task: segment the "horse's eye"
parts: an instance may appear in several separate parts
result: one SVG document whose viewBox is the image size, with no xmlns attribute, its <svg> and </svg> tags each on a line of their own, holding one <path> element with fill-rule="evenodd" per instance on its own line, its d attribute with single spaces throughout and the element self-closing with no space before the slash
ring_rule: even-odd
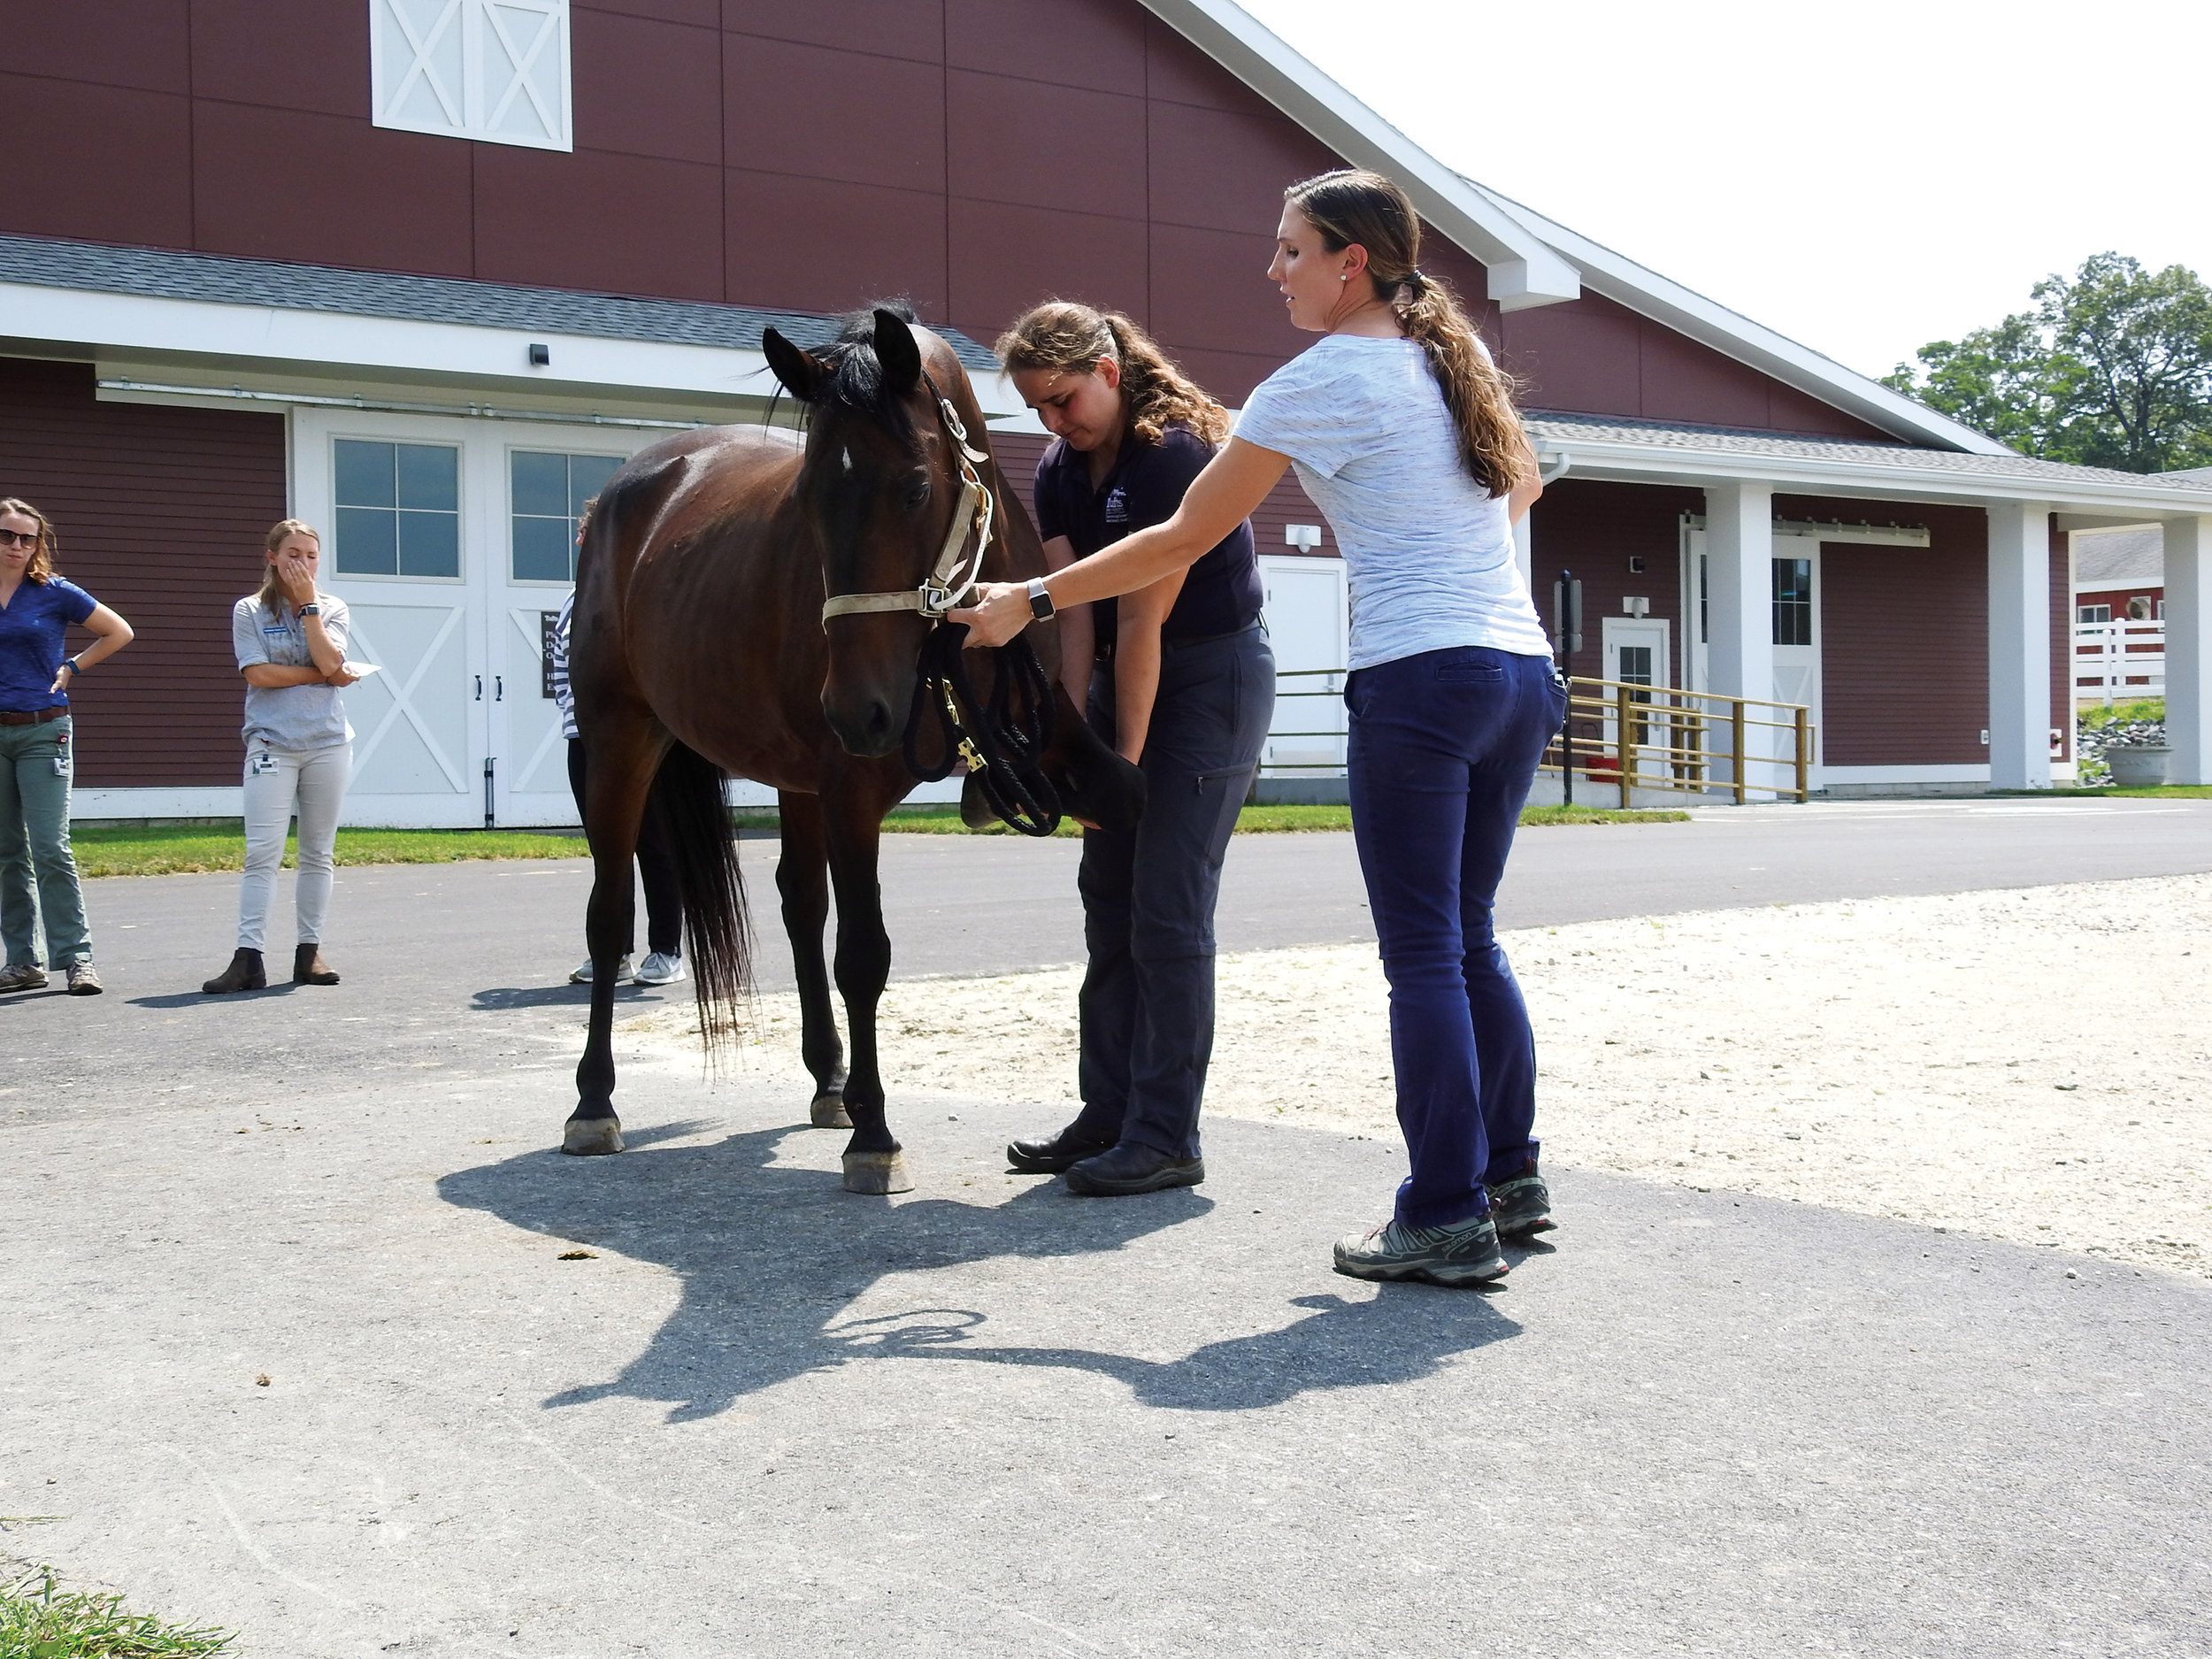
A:
<svg viewBox="0 0 2212 1659">
<path fill-rule="evenodd" d="M 910 508 L 919 508 L 928 502 L 931 493 L 930 480 L 925 475 L 914 479 L 909 482 L 903 493 L 904 503 Z"/>
</svg>

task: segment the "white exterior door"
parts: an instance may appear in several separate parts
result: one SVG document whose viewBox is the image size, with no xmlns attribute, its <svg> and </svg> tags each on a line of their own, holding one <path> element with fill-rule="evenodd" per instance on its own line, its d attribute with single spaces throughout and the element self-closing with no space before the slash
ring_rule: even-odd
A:
<svg viewBox="0 0 2212 1659">
<path fill-rule="evenodd" d="M 1261 775 L 1285 778 L 1335 776 L 1345 769 L 1348 715 L 1341 700 L 1348 654 L 1348 600 L 1344 562 L 1336 558 L 1262 555 L 1257 560 L 1264 590 L 1263 616 L 1278 665 L 1277 698 L 1270 735 L 1263 753 Z"/>
<path fill-rule="evenodd" d="M 558 611 L 572 583 L 575 513 L 634 448 L 657 435 L 646 431 L 303 408 L 293 413 L 295 510 L 325 532 L 322 584 L 347 602 L 354 627 L 349 655 L 381 669 L 345 693 L 357 741 L 345 823 L 440 828 L 575 824 L 557 714 L 543 685 L 543 616 Z"/>
<path fill-rule="evenodd" d="M 1666 685 L 1670 626 L 1666 619 L 1606 617 L 1602 620 L 1602 679 L 1634 687 L 1662 687 Z M 1632 716 L 1631 741 L 1648 751 L 1639 761 L 1639 770 L 1664 772 L 1669 739 L 1664 712 Z M 1608 713 L 1604 737 L 1609 747 L 1618 742 L 1617 714 Z M 1630 694 L 1632 702 L 1647 707 L 1652 703 L 1652 694 Z"/>
<path fill-rule="evenodd" d="M 1821 710 L 1819 566 L 1821 544 L 1816 537 L 1777 535 L 1773 542 L 1774 700 L 1780 703 L 1807 705 L 1816 732 L 1816 761 Z M 1792 754 L 1788 733 L 1780 733 L 1783 755 Z"/>
</svg>

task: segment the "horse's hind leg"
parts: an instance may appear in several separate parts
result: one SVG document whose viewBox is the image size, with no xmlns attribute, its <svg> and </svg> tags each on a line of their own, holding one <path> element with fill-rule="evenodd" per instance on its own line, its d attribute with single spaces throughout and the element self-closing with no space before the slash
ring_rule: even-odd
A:
<svg viewBox="0 0 2212 1659">
<path fill-rule="evenodd" d="M 851 1047 L 849 1070 L 842 1097 L 855 1132 L 843 1154 L 843 1187 L 849 1192 L 878 1194 L 907 1191 L 911 1187 L 900 1144 L 887 1129 L 876 1045 L 876 1016 L 890 964 L 890 946 L 881 911 L 877 862 L 883 804 L 859 779 L 828 790 L 821 803 L 838 913 L 834 976 L 846 1009 Z"/>
<path fill-rule="evenodd" d="M 616 970 L 634 928 L 635 899 L 633 867 L 640 825 L 663 746 L 653 726 L 641 720 L 596 723 L 589 738 L 586 777 L 585 827 L 594 862 L 594 885 L 587 910 L 586 932 L 593 973 L 588 1040 L 576 1075 L 580 1102 L 565 1125 L 564 1152 L 585 1156 L 622 1152 L 620 1125 L 612 1102 L 616 1078 L 611 1036 Z"/>
<path fill-rule="evenodd" d="M 830 906 L 827 847 L 818 796 L 780 791 L 781 848 L 776 875 L 783 919 L 791 948 L 803 1018 L 802 1053 L 817 1088 L 810 1108 L 811 1122 L 818 1127 L 851 1127 L 842 1098 L 847 1079 L 842 1047 L 835 1023 L 829 974 L 824 954 L 824 934 Z"/>
</svg>

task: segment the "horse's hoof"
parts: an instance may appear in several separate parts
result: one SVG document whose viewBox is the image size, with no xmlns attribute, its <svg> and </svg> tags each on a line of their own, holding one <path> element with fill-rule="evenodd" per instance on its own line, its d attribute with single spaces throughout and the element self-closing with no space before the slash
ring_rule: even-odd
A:
<svg viewBox="0 0 2212 1659">
<path fill-rule="evenodd" d="M 913 1190 L 902 1150 L 885 1152 L 848 1152 L 842 1155 L 844 1191 L 876 1196 Z"/>
<path fill-rule="evenodd" d="M 618 1118 L 610 1116 L 599 1118 L 571 1118 L 565 1123 L 563 1152 L 575 1156 L 596 1156 L 618 1154 L 625 1149 Z"/>
<path fill-rule="evenodd" d="M 851 1129 L 852 1123 L 845 1110 L 841 1095 L 835 1092 L 826 1092 L 816 1096 L 810 1103 L 810 1114 L 812 1125 L 818 1128 Z"/>
</svg>

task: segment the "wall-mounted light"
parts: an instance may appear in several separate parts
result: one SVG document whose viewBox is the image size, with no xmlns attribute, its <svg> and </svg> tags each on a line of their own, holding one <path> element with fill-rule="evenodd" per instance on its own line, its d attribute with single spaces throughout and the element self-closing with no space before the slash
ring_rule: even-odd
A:
<svg viewBox="0 0 2212 1659">
<path fill-rule="evenodd" d="M 534 367 L 549 366 L 550 361 L 549 346 L 545 343 L 533 342 L 527 348 L 528 363 Z"/>
<path fill-rule="evenodd" d="M 1647 596 L 1624 596 L 1622 601 L 1624 614 L 1628 617 L 1640 618 L 1649 617 L 1650 602 Z"/>
<path fill-rule="evenodd" d="M 1629 573 L 1639 574 L 1646 573 L 1647 563 L 1645 556 L 1629 556 L 1627 562 Z"/>
<path fill-rule="evenodd" d="M 1321 526 L 1311 525 L 1289 524 L 1285 526 L 1285 537 L 1286 544 L 1304 553 L 1312 553 L 1320 547 L 1322 540 Z"/>
</svg>

